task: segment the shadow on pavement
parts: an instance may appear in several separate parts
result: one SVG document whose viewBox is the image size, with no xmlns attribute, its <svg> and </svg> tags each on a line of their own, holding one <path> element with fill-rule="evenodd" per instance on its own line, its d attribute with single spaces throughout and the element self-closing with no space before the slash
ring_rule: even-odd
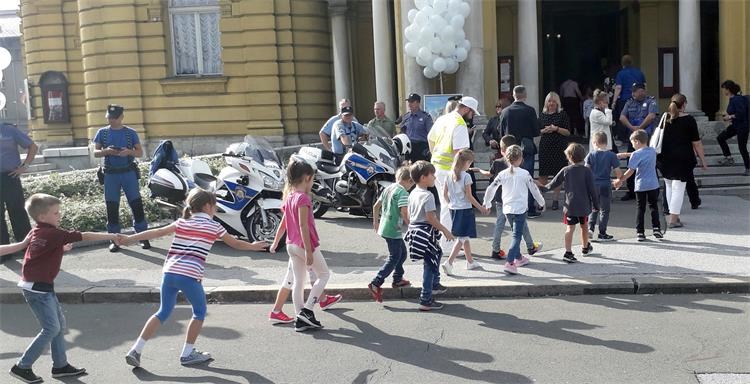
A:
<svg viewBox="0 0 750 384">
<path fill-rule="evenodd" d="M 342 309 L 331 314 L 357 327 L 359 331 L 348 329 L 322 329 L 312 333 L 313 338 L 345 344 L 365 349 L 378 354 L 388 359 L 467 380 L 480 381 L 491 383 L 533 383 L 530 378 L 516 373 L 494 370 L 474 370 L 458 362 L 489 363 L 495 361 L 491 355 L 473 350 L 442 346 L 438 344 L 442 336 L 433 343 L 401 336 L 388 334 L 368 323 L 354 318 L 345 314 L 350 309 Z M 358 378 L 362 379 L 365 370 Z"/>
<path fill-rule="evenodd" d="M 725 295 L 712 295 L 708 296 L 694 295 L 673 295 L 669 305 L 662 305 L 652 300 L 646 300 L 647 296 L 641 295 L 613 296 L 561 296 L 556 299 L 569 302 L 594 305 L 598 305 L 613 309 L 642 312 L 660 313 L 677 311 L 676 307 L 704 311 L 729 314 L 741 314 L 746 312 L 739 309 L 715 304 L 704 303 L 700 302 L 706 300 L 724 301 L 728 302 L 750 304 L 750 298 L 736 295 L 723 294 Z"/>
<path fill-rule="evenodd" d="M 219 374 L 243 377 L 244 381 L 235 381 L 215 376 L 206 375 L 198 376 L 170 376 L 155 374 L 143 368 L 135 368 L 131 371 L 138 380 L 144 382 L 164 382 L 187 383 L 201 383 L 224 384 L 237 384 L 242 382 L 251 383 L 274 383 L 262 376 L 253 372 L 244 371 L 212 367 L 207 365 L 189 367 L 199 371 L 204 371 Z"/>
</svg>

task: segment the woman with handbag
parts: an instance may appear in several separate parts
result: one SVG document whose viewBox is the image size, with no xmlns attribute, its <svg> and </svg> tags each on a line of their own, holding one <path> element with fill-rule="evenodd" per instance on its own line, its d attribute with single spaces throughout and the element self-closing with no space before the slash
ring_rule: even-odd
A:
<svg viewBox="0 0 750 384">
<path fill-rule="evenodd" d="M 685 112 L 687 101 L 684 95 L 677 93 L 671 97 L 668 115 L 657 128 L 652 139 L 652 146 L 658 139 L 657 135 L 661 135 L 660 143 L 656 143 L 658 167 L 664 178 L 669 211 L 668 228 L 678 228 L 684 226 L 680 220 L 680 214 L 687 182 L 693 177 L 693 170 L 696 165 L 696 154 L 700 159 L 702 168 L 707 169 L 703 148 L 696 121 L 693 117 Z"/>
</svg>

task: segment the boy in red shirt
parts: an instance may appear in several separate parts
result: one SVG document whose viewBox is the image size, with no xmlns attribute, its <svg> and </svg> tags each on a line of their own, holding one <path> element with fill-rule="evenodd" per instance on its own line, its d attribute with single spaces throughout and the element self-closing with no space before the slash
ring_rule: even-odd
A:
<svg viewBox="0 0 750 384">
<path fill-rule="evenodd" d="M 21 288 L 25 299 L 40 324 L 42 329 L 29 346 L 20 359 L 10 370 L 10 375 L 28 383 L 42 383 L 42 378 L 35 375 L 31 366 L 40 356 L 47 345 L 51 345 L 51 354 L 53 361 L 52 378 L 77 376 L 85 373 L 85 369 L 72 367 L 67 361 L 65 349 L 64 331 L 65 321 L 60 304 L 54 290 L 54 280 L 59 272 L 63 254 L 66 245 L 74 242 L 90 240 L 103 240 L 118 241 L 118 235 L 114 234 L 59 230 L 61 201 L 56 197 L 44 194 L 34 194 L 26 201 L 25 208 L 36 223 L 28 237 L 28 246 L 24 258 L 21 279 L 17 285 Z"/>
</svg>

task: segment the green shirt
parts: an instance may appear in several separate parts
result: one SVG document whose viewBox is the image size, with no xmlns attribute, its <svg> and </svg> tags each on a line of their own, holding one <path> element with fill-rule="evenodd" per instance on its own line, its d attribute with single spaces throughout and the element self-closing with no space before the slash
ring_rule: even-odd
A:
<svg viewBox="0 0 750 384">
<path fill-rule="evenodd" d="M 401 215 L 400 214 L 400 208 L 404 207 L 408 207 L 408 198 L 409 194 L 400 184 L 396 183 L 391 185 L 384 190 L 380 198 L 382 206 L 381 211 L 381 218 L 378 230 L 379 235 L 385 238 L 398 239 L 402 237 L 400 226 Z"/>
<path fill-rule="evenodd" d="M 395 123 L 390 119 L 386 116 L 384 116 L 383 119 L 374 118 L 367 123 L 367 127 L 370 132 L 373 136 L 379 137 L 390 138 L 394 136 L 395 132 Z"/>
</svg>

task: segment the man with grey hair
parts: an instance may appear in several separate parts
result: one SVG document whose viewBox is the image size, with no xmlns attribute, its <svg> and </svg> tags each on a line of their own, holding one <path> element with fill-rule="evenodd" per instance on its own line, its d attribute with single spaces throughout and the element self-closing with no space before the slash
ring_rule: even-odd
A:
<svg viewBox="0 0 750 384">
<path fill-rule="evenodd" d="M 367 123 L 366 127 L 367 127 L 371 136 L 389 138 L 394 136 L 396 127 L 394 121 L 389 118 L 385 115 L 385 103 L 381 101 L 375 101 L 373 109 L 375 117 Z"/>
<path fill-rule="evenodd" d="M 528 171 L 533 177 L 534 173 L 534 163 L 537 150 L 533 139 L 540 136 L 540 124 L 535 109 L 525 103 L 527 97 L 526 88 L 522 85 L 516 85 L 513 90 L 514 102 L 502 111 L 499 124 L 502 135 L 513 135 L 519 144 L 523 149 L 523 159 L 522 168 Z M 537 210 L 533 197 L 529 193 L 528 210 L 527 214 L 528 218 L 535 218 L 541 215 Z"/>
<path fill-rule="evenodd" d="M 329 151 L 333 150 L 332 149 L 331 138 L 334 135 L 332 130 L 334 124 L 341 119 L 341 110 L 345 107 L 349 107 L 352 105 L 348 99 L 340 99 L 338 106 L 338 113 L 328 119 L 319 132 L 319 137 L 320 137 L 323 148 Z M 353 118 L 353 121 L 358 122 L 357 118 Z"/>
</svg>

